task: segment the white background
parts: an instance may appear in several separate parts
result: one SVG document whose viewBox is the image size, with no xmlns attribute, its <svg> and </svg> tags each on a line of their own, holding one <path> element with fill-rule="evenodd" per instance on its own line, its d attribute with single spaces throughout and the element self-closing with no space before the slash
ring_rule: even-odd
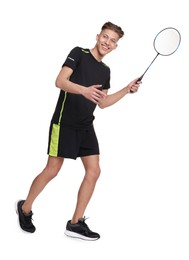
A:
<svg viewBox="0 0 189 260">
<path fill-rule="evenodd" d="M 0 187 L 1 213 L 0 217 L 1 259 L 56 259 L 91 259 L 107 259 L 148 260 L 189 259 L 189 212 L 188 208 L 189 188 L 189 175 L 188 157 L 189 151 L 188 100 L 189 90 L 188 81 L 189 55 L 188 12 L 187 1 L 158 0 L 105 1 L 16 0 L 6 0 L 0 2 L 0 25 L 1 29 L 0 52 L 0 117 L 1 121 L 0 136 L 1 176 Z M 59 92 L 54 83 L 57 75 L 69 51 L 76 46 L 91 48 L 95 45 L 96 35 L 106 21 L 111 21 L 121 26 L 125 32 L 124 38 L 120 40 L 118 48 L 103 60 L 111 67 L 111 93 L 115 92 L 143 73 L 156 54 L 153 48 L 153 39 L 157 32 L 166 27 L 176 27 L 182 35 L 181 45 L 174 55 L 157 59 L 144 78 L 142 86 L 137 94 L 127 96 L 115 105 L 104 110 L 97 109 L 95 113 L 95 125 L 101 149 L 101 164 L 102 172 L 93 197 L 86 211 L 87 221 L 91 229 L 101 234 L 101 239 L 95 242 L 87 242 L 65 238 L 64 231 L 67 220 L 71 218 L 75 206 L 77 191 L 83 175 L 83 170 L 80 160 L 66 160 L 59 176 L 52 181 L 33 204 L 34 220 L 37 230 L 34 234 L 26 234 L 19 229 L 14 204 L 16 200 L 25 198 L 32 180 L 45 167 L 49 125 Z"/>
</svg>

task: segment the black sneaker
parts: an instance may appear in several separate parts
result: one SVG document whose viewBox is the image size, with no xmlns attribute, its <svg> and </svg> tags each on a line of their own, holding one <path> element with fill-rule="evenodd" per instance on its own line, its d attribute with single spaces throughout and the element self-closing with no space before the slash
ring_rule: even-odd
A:
<svg viewBox="0 0 189 260">
<path fill-rule="evenodd" d="M 24 202 L 24 200 L 21 200 L 17 202 L 17 206 L 16 211 L 19 217 L 19 222 L 20 226 L 23 230 L 27 232 L 34 233 L 36 229 L 32 222 L 32 217 L 33 213 L 32 211 L 28 214 L 27 215 L 23 213 L 22 208 L 22 206 Z"/>
<path fill-rule="evenodd" d="M 68 221 L 66 226 L 65 235 L 70 236 L 68 237 L 79 238 L 85 240 L 93 241 L 99 239 L 100 237 L 100 235 L 99 234 L 92 231 L 89 228 L 85 222 L 86 218 L 80 218 L 76 224 L 71 224 L 71 220 Z"/>
</svg>

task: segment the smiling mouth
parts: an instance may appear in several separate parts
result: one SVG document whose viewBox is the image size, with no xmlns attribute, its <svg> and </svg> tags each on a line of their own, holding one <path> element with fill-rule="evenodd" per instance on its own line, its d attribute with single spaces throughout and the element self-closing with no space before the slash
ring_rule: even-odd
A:
<svg viewBox="0 0 189 260">
<path fill-rule="evenodd" d="M 102 44 L 102 49 L 106 51 L 110 50 L 109 49 L 107 46 L 103 45 Z"/>
</svg>

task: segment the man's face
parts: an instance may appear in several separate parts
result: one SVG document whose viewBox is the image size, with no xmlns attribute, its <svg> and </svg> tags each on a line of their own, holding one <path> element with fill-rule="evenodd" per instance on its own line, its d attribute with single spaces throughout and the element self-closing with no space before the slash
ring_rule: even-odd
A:
<svg viewBox="0 0 189 260">
<path fill-rule="evenodd" d="M 117 43 L 119 39 L 119 35 L 115 32 L 111 30 L 107 29 L 103 30 L 102 30 L 100 34 L 98 34 L 96 38 L 97 42 L 97 48 L 99 53 L 102 57 L 109 53 L 117 47 Z"/>
</svg>

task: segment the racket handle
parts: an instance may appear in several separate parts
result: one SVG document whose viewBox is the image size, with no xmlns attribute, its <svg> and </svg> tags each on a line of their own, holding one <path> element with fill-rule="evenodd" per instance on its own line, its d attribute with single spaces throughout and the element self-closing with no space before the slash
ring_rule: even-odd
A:
<svg viewBox="0 0 189 260">
<path fill-rule="evenodd" d="M 142 80 L 144 74 L 141 76 L 140 76 L 136 82 L 138 82 Z"/>
<path fill-rule="evenodd" d="M 136 82 L 136 83 L 142 80 L 144 74 L 138 78 Z M 131 89 L 130 92 L 130 93 L 134 93 Z"/>
</svg>

